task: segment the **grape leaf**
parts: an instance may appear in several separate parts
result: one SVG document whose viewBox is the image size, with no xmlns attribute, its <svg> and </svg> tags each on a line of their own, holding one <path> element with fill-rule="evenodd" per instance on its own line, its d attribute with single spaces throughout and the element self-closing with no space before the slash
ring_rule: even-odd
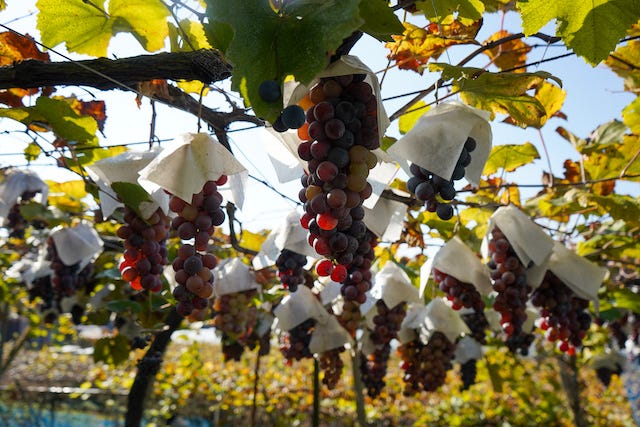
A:
<svg viewBox="0 0 640 427">
<path fill-rule="evenodd" d="M 605 301 L 610 303 L 614 307 L 629 310 L 640 314 L 640 295 L 637 294 L 626 288 L 620 289 L 615 289 L 608 291 L 606 295 L 607 299 Z"/>
<path fill-rule="evenodd" d="M 452 89 L 460 93 L 461 100 L 474 107 L 492 112 L 492 118 L 498 113 L 510 115 L 514 122 L 520 126 L 525 127 L 529 126 L 540 127 L 548 118 L 544 105 L 536 98 L 526 92 L 548 79 L 552 79 L 560 83 L 558 79 L 549 73 L 542 71 L 534 73 L 491 73 L 479 68 L 467 67 L 457 67 L 443 63 L 431 63 L 428 68 L 432 71 L 442 71 L 442 79 L 447 80 L 453 79 Z"/>
<path fill-rule="evenodd" d="M 93 117 L 96 121 L 98 128 L 101 132 L 104 130 L 104 126 L 106 119 L 106 106 L 105 102 L 101 100 L 93 101 L 83 101 L 73 98 L 68 98 L 73 109 L 80 115 Z"/>
<path fill-rule="evenodd" d="M 64 42 L 68 51 L 97 56 L 106 56 L 108 45 L 112 35 L 112 23 L 102 11 L 88 3 L 78 0 L 38 0 L 36 6 L 39 10 L 37 22 L 37 27 L 41 34 L 42 42 L 50 48 Z M 105 1 L 93 1 L 98 6 L 103 6 Z"/>
<path fill-rule="evenodd" d="M 11 107 L 24 107 L 23 98 L 26 96 L 31 96 L 36 95 L 39 91 L 39 89 L 32 89 L 13 88 L 9 89 L 0 91 L 0 103 L 7 105 Z"/>
<path fill-rule="evenodd" d="M 51 98 L 41 96 L 36 101 L 36 105 L 32 107 L 25 107 L 5 109 L 0 109 L 0 117 L 6 117 L 19 121 L 35 131 L 52 131 L 58 137 L 75 144 L 88 144 L 97 145 L 98 140 L 95 134 L 98 128 L 96 120 L 92 117 L 78 114 L 70 105 L 78 100 L 74 98 L 55 97 Z"/>
<path fill-rule="evenodd" d="M 45 52 L 41 52 L 38 48 L 33 39 L 27 36 L 23 36 L 12 32 L 2 32 L 0 35 L 0 66 L 12 65 L 13 63 L 29 59 L 33 59 L 45 62 L 50 62 L 49 54 Z"/>
<path fill-rule="evenodd" d="M 520 39 L 516 39 L 501 44 L 495 47 L 483 51 L 501 71 L 517 67 L 520 67 L 526 64 L 527 54 L 531 51 L 531 47 L 525 43 Z M 499 40 L 512 34 L 505 30 L 499 30 L 488 38 L 483 44 Z M 518 72 L 524 72 L 525 68 L 521 68 L 513 71 Z"/>
<path fill-rule="evenodd" d="M 142 311 L 142 305 L 138 302 L 133 301 L 129 300 L 116 300 L 107 302 L 106 307 L 108 310 L 117 313 L 127 312 L 138 313 Z M 119 271 L 116 278 L 121 278 Z"/>
<path fill-rule="evenodd" d="M 455 18 L 463 24 L 467 25 L 482 18 L 482 14 L 485 9 L 484 4 L 479 0 L 426 0 L 415 2 L 418 9 L 423 12 L 426 18 L 433 22 L 444 24 L 451 23 Z"/>
<path fill-rule="evenodd" d="M 622 110 L 623 123 L 636 135 L 640 135 L 640 97 L 636 97 L 633 101 Z"/>
<path fill-rule="evenodd" d="M 42 152 L 42 151 L 39 145 L 34 142 L 30 142 L 25 148 L 24 151 L 25 159 L 29 162 L 37 159 Z"/>
<path fill-rule="evenodd" d="M 424 101 L 419 101 L 415 103 L 407 113 L 400 116 L 398 124 L 400 133 L 405 134 L 410 131 L 418 120 L 423 114 L 429 110 Z"/>
<path fill-rule="evenodd" d="M 538 99 L 545 109 L 548 118 L 558 115 L 566 97 L 566 92 L 561 88 L 546 81 L 544 81 L 537 85 L 534 97 Z"/>
<path fill-rule="evenodd" d="M 614 194 L 614 193 L 604 196 L 598 195 L 591 191 L 576 188 L 569 190 L 565 195 L 565 199 L 576 202 L 584 209 L 589 208 L 589 213 L 596 213 L 599 215 L 609 215 L 615 220 L 623 220 L 630 224 L 640 224 L 640 201 L 633 197 L 626 195 Z"/>
<path fill-rule="evenodd" d="M 496 173 L 499 169 L 503 169 L 508 172 L 511 172 L 522 166 L 530 163 L 540 158 L 539 154 L 535 146 L 529 142 L 522 144 L 511 144 L 494 146 L 485 165 L 483 172 L 484 175 L 490 175 Z"/>
<path fill-rule="evenodd" d="M 386 0 L 368 0 L 360 2 L 360 15 L 365 21 L 360 29 L 364 32 L 381 41 L 391 41 L 394 34 L 399 34 L 403 32 L 404 28 L 398 18 L 393 12 Z"/>
<path fill-rule="evenodd" d="M 144 202 L 151 202 L 152 200 L 149 194 L 138 184 L 126 182 L 112 182 L 111 187 L 118 196 L 121 202 L 132 209 L 141 217 L 140 204 Z"/>
<path fill-rule="evenodd" d="M 160 0 L 109 0 L 109 11 L 104 10 L 104 0 L 95 0 L 88 2 L 81 0 L 38 0 L 36 5 L 39 10 L 37 26 L 41 33 L 43 43 L 52 47 L 64 42 L 69 51 L 95 56 L 106 56 L 109 43 L 112 36 L 119 32 L 131 32 L 147 51 L 155 51 L 164 47 L 164 41 L 168 33 L 168 29 L 166 19 L 169 15 L 169 11 Z"/>
<path fill-rule="evenodd" d="M 481 21 L 476 21 L 467 26 L 462 24 L 458 20 L 448 24 L 441 24 L 431 23 L 425 29 L 403 21 L 405 29 L 402 35 L 393 35 L 394 42 L 384 44 L 390 51 L 388 56 L 390 60 L 394 60 L 400 69 L 409 69 L 422 74 L 423 68 L 431 58 L 436 59 L 450 46 L 461 44 L 470 44 L 475 42 L 475 37 L 481 25 Z"/>
<path fill-rule="evenodd" d="M 640 90 L 640 69 L 633 64 L 640 64 L 640 41 L 636 40 L 628 41 L 625 46 L 619 46 L 614 53 L 609 56 L 605 62 L 617 75 L 624 79 L 624 86 L 625 90 L 636 93 Z"/>
<path fill-rule="evenodd" d="M 482 0 L 485 8 L 485 12 L 489 13 L 500 12 L 506 12 L 515 10 L 516 6 L 515 0 Z"/>
<path fill-rule="evenodd" d="M 241 93 L 247 105 L 251 105 L 257 115 L 273 122 L 283 108 L 280 102 L 266 103 L 258 95 L 258 86 L 265 80 L 276 80 L 282 83 L 287 75 L 293 75 L 300 83 L 307 84 L 321 71 L 327 66 L 329 55 L 335 51 L 345 38 L 362 25 L 363 21 L 359 15 L 359 0 L 327 0 L 319 3 L 295 2 L 277 13 L 270 7 L 268 2 L 260 0 L 247 0 L 240 2 L 230 2 L 226 0 L 208 0 L 207 14 L 211 23 L 226 23 L 234 29 L 234 36 L 225 52 L 228 60 L 233 66 L 233 88 Z"/>
<path fill-rule="evenodd" d="M 544 0 L 519 0 L 517 5 L 521 12 L 524 34 L 530 35 L 538 31 L 552 19 L 557 20 L 557 28 L 556 33 L 561 36 L 566 45 L 579 55 L 586 59 L 590 64 L 595 65 L 606 58 L 626 32 L 640 18 L 640 2 L 633 0 L 599 0 L 579 2 L 566 2 L 561 1 L 551 2 Z"/>
<path fill-rule="evenodd" d="M 161 0 L 109 0 L 109 14 L 114 21 L 113 26 L 114 34 L 118 32 L 131 32 L 143 47 L 146 51 L 153 52 L 162 49 L 168 33 L 167 19 L 170 14 L 168 9 Z"/>
<path fill-rule="evenodd" d="M 117 335 L 98 339 L 95 343 L 93 355 L 94 362 L 103 362 L 112 365 L 117 365 L 127 360 L 129 356 L 130 345 L 129 340 L 122 333 Z"/>
<path fill-rule="evenodd" d="M 49 188 L 48 204 L 57 208 L 65 212 L 76 213 L 84 212 L 86 206 L 81 200 L 88 195 L 85 190 L 85 184 L 83 180 L 76 180 L 61 182 L 45 180 Z"/>
<path fill-rule="evenodd" d="M 97 143 L 96 133 L 98 129 L 98 125 L 96 121 L 93 117 L 80 115 L 75 111 L 70 104 L 75 101 L 75 98 L 67 98 L 57 97 L 53 98 L 45 97 L 39 97 L 36 102 L 36 110 L 41 113 L 56 135 L 72 143 Z"/>
</svg>

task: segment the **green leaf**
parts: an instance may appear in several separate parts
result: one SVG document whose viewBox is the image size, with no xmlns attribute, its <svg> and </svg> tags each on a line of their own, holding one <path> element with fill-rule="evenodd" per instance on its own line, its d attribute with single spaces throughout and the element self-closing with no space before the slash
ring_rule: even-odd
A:
<svg viewBox="0 0 640 427">
<path fill-rule="evenodd" d="M 47 97 L 38 97 L 35 108 L 37 112 L 41 114 L 57 136 L 72 144 L 88 143 L 97 144 L 97 139 L 96 134 L 98 129 L 98 125 L 95 119 L 90 116 L 85 116 L 77 114 L 65 99 L 60 97 L 51 98 Z"/>
<path fill-rule="evenodd" d="M 134 36 L 147 51 L 152 52 L 163 49 L 165 40 L 168 35 L 168 27 L 167 22 L 170 12 L 161 0 L 109 0 L 109 14 L 114 20 L 113 28 L 114 34 L 118 32 L 131 32 Z"/>
<path fill-rule="evenodd" d="M 382 139 L 381 146 L 380 148 L 384 151 L 387 151 L 397 140 L 396 138 L 388 136 L 384 136 Z"/>
<path fill-rule="evenodd" d="M 112 21 L 108 19 L 104 11 L 104 0 L 94 0 L 90 3 L 79 0 L 38 0 L 36 6 L 39 10 L 37 22 L 37 27 L 41 34 L 42 42 L 50 48 L 64 42 L 68 51 L 95 56 L 106 56 L 109 42 L 112 36 Z"/>
<path fill-rule="evenodd" d="M 48 204 L 66 212 L 78 213 L 83 211 L 87 208 L 81 200 L 88 195 L 85 189 L 85 184 L 83 180 L 75 180 L 60 182 L 45 180 L 45 181 L 49 187 Z"/>
<path fill-rule="evenodd" d="M 391 35 L 404 33 L 404 28 L 397 16 L 393 12 L 386 0 L 366 0 L 360 2 L 360 15 L 365 21 L 360 29 L 364 32 L 381 41 L 393 41 Z"/>
<path fill-rule="evenodd" d="M 462 24 L 467 25 L 480 19 L 485 9 L 484 4 L 479 0 L 427 0 L 416 2 L 416 5 L 430 21 L 442 24 L 452 23 L 455 16 Z"/>
<path fill-rule="evenodd" d="M 630 40 L 626 45 L 620 46 L 616 50 L 614 55 L 609 56 L 605 63 L 619 76 L 624 79 L 624 89 L 637 94 L 640 90 L 640 70 L 635 64 L 640 64 L 640 41 L 636 40 Z"/>
<path fill-rule="evenodd" d="M 95 342 L 93 356 L 94 362 L 103 362 L 112 365 L 117 365 L 127 360 L 129 356 L 130 346 L 129 340 L 121 334 L 111 337 L 107 337 L 99 339 Z"/>
<path fill-rule="evenodd" d="M 423 114 L 429 110 L 424 101 L 419 101 L 411 107 L 408 113 L 404 114 L 400 116 L 398 124 L 400 133 L 405 134 L 410 131 L 418 120 Z"/>
<path fill-rule="evenodd" d="M 29 162 L 37 159 L 42 152 L 42 150 L 38 144 L 34 142 L 30 142 L 24 150 L 25 159 Z"/>
<path fill-rule="evenodd" d="M 625 288 L 621 289 L 616 289 L 608 292 L 607 295 L 612 306 L 618 308 L 630 310 L 636 313 L 640 313 L 640 295 L 633 292 L 628 289 Z"/>
<path fill-rule="evenodd" d="M 273 122 L 283 108 L 280 102 L 266 103 L 258 95 L 258 87 L 264 80 L 276 80 L 282 83 L 287 75 L 293 75 L 300 83 L 307 84 L 328 65 L 328 54 L 333 53 L 340 43 L 364 22 L 359 15 L 359 0 L 328 0 L 320 2 L 297 2 L 290 4 L 279 13 L 275 12 L 265 0 L 247 0 L 240 2 L 230 2 L 226 0 L 208 0 L 207 14 L 211 24 L 224 23 L 230 25 L 234 31 L 234 36 L 225 52 L 228 60 L 233 66 L 233 88 L 241 93 L 247 105 L 251 105 L 257 115 Z M 208 34 L 218 34 L 217 29 L 209 24 Z"/>
<path fill-rule="evenodd" d="M 138 184 L 126 182 L 112 182 L 111 187 L 118 196 L 121 202 L 135 211 L 141 217 L 140 206 L 141 202 L 151 202 L 152 200 L 149 194 Z"/>
<path fill-rule="evenodd" d="M 45 45 L 52 47 L 64 42 L 69 51 L 95 56 L 106 56 L 109 43 L 113 35 L 119 32 L 131 32 L 147 51 L 155 51 L 164 47 L 164 40 L 168 34 L 168 29 L 166 19 L 169 15 L 169 11 L 160 0 L 109 0 L 109 11 L 105 11 L 105 0 L 94 0 L 87 2 L 80 0 L 38 0 L 36 4 L 39 11 L 37 26 L 41 33 L 42 40 Z"/>
<path fill-rule="evenodd" d="M 636 97 L 633 101 L 622 110 L 622 115 L 624 124 L 636 135 L 640 135 L 640 97 Z"/>
<path fill-rule="evenodd" d="M 34 201 L 29 202 L 20 206 L 20 212 L 25 220 L 32 223 L 37 221 L 39 222 L 43 222 L 50 227 L 52 227 L 59 224 L 61 221 L 54 216 L 53 212 L 48 209 L 43 205 Z"/>
<path fill-rule="evenodd" d="M 129 300 L 117 300 L 113 301 L 109 301 L 105 306 L 107 310 L 118 313 L 127 312 L 138 313 L 142 311 L 142 305 L 138 302 L 133 301 Z"/>
<path fill-rule="evenodd" d="M 578 189 L 574 189 L 567 192 L 566 196 L 568 200 L 575 200 L 584 208 L 589 207 L 600 215 L 609 215 L 615 220 L 623 220 L 629 224 L 636 224 L 640 225 L 640 200 L 631 196 L 612 193 L 605 196 L 595 194 L 591 191 L 587 191 Z"/>
<path fill-rule="evenodd" d="M 501 168 L 508 172 L 511 172 L 522 166 L 530 163 L 540 158 L 539 154 L 535 146 L 529 142 L 522 144 L 511 144 L 495 146 L 492 149 L 483 171 L 483 175 L 490 175 L 495 173 Z"/>
<path fill-rule="evenodd" d="M 552 19 L 556 19 L 558 24 L 556 33 L 560 35 L 567 46 L 586 59 L 590 64 L 595 65 L 606 58 L 626 32 L 640 18 L 640 3 L 636 0 L 600 0 L 576 2 L 560 1 L 551 2 L 544 0 L 520 0 L 517 4 L 522 16 L 524 34 L 530 35 L 538 31 Z"/>
<path fill-rule="evenodd" d="M 510 115 L 514 122 L 523 127 L 529 126 L 540 127 L 547 121 L 548 115 L 543 104 L 535 97 L 526 92 L 548 79 L 552 79 L 561 84 L 560 80 L 548 73 L 543 71 L 532 73 L 491 73 L 479 68 L 467 67 L 458 67 L 443 63 L 431 63 L 428 68 L 432 71 L 441 71 L 443 80 L 453 80 L 452 87 L 454 91 L 459 91 L 461 99 L 466 103 L 474 107 L 492 112 L 492 119 L 497 113 Z"/>
<path fill-rule="evenodd" d="M 173 24 L 169 24 L 169 37 L 172 52 L 185 51 L 191 51 L 195 49 L 208 49 L 212 47 L 206 36 L 203 25 L 199 22 L 188 19 L 182 19 L 179 27 Z"/>
</svg>

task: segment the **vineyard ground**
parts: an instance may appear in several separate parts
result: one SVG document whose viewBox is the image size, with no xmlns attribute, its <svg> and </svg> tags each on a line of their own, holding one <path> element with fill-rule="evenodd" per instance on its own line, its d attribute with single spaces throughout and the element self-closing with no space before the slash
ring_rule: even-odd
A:
<svg viewBox="0 0 640 427">
<path fill-rule="evenodd" d="M 376 426 L 402 426 L 413 425 L 436 426 L 572 426 L 572 417 L 558 372 L 558 360 L 554 357 L 518 359 L 503 351 L 489 351 L 478 365 L 478 382 L 466 391 L 460 391 L 459 367 L 449 373 L 447 384 L 437 392 L 408 397 L 403 396 L 402 372 L 398 355 L 392 354 L 384 390 L 375 401 L 365 396 L 368 419 Z M 171 345 L 155 383 L 154 394 L 147 412 L 147 419 L 155 425 L 166 425 L 166 419 L 173 415 L 206 419 L 213 425 L 249 425 L 252 408 L 256 352 L 245 352 L 240 361 L 223 361 L 219 345 L 199 342 L 182 343 L 178 341 Z M 9 403 L 30 403 L 47 407 L 53 399 L 61 409 L 65 407 L 98 413 L 124 416 L 126 395 L 135 373 L 135 358 L 116 368 L 94 363 L 91 355 L 66 352 L 53 346 L 35 350 L 23 350 L 0 381 L 2 401 Z M 298 361 L 288 365 L 273 344 L 270 354 L 260 359 L 256 420 L 256 425 L 271 426 L 310 425 L 313 403 L 312 390 L 313 364 L 311 360 Z M 622 381 L 616 376 L 607 390 L 600 384 L 591 370 L 586 367 L 579 372 L 582 385 L 581 401 L 592 426 L 634 426 Z M 337 389 L 330 391 L 325 388 L 321 390 L 320 417 L 324 426 L 342 426 L 357 425 L 349 357 L 344 353 L 345 371 Z"/>
</svg>

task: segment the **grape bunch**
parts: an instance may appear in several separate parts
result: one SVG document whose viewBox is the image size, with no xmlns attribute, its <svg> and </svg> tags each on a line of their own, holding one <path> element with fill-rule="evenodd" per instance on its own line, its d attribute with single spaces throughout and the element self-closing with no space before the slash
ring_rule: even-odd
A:
<svg viewBox="0 0 640 427">
<path fill-rule="evenodd" d="M 366 82 L 364 74 L 322 78 L 300 103 L 306 107 L 306 123 L 297 131 L 301 142 L 298 148 L 299 157 L 308 163 L 309 174 L 301 178 L 303 187 L 298 197 L 306 206 L 300 223 L 309 231 L 308 241 L 318 254 L 326 258 L 317 264 L 316 271 L 320 276 L 330 276 L 334 282 L 344 282 L 351 273 L 350 268 L 359 255 L 366 252 L 364 246 L 368 239 L 362 204 L 372 193 L 372 187 L 367 181 L 369 170 L 376 166 L 378 157 L 371 151 L 379 147 L 377 116 L 377 101 L 370 85 Z M 345 299 L 355 301 L 361 293 L 354 290 L 345 293 Z"/>
<path fill-rule="evenodd" d="M 278 274 L 283 286 L 292 292 L 296 291 L 298 286 L 305 283 L 304 267 L 307 262 L 306 256 L 287 249 L 283 249 L 276 260 L 276 266 L 278 269 Z"/>
<path fill-rule="evenodd" d="M 125 206 L 124 213 L 125 224 L 120 226 L 117 232 L 117 236 L 124 240 L 124 246 L 123 261 L 118 265 L 123 279 L 128 282 L 134 290 L 147 290 L 158 293 L 162 288 L 161 276 L 163 272 L 164 266 L 168 264 L 166 241 L 168 237 L 170 221 L 159 207 L 147 220 L 140 217 L 135 210 Z"/>
<path fill-rule="evenodd" d="M 447 220 L 453 217 L 453 207 L 449 202 L 455 198 L 456 192 L 453 182 L 462 179 L 465 175 L 465 167 L 469 165 L 471 161 L 471 157 L 470 153 L 476 149 L 476 142 L 473 138 L 469 137 L 466 141 L 457 162 L 450 180 L 445 179 L 414 163 L 410 165 L 410 171 L 412 175 L 407 182 L 407 188 L 410 193 L 414 194 L 417 199 L 424 202 L 426 207 L 429 212 L 434 212 L 443 220 Z"/>
<path fill-rule="evenodd" d="M 52 281 L 54 294 L 57 294 L 59 298 L 72 296 L 75 292 L 77 287 L 77 275 L 79 271 L 79 262 L 72 265 L 65 265 L 58 255 L 58 252 L 53 239 L 50 236 L 47 242 L 47 252 L 46 259 L 50 261 L 50 267 L 53 271 Z"/>
<path fill-rule="evenodd" d="M 344 346 L 323 352 L 319 356 L 319 362 L 320 368 L 323 372 L 322 383 L 330 390 L 334 389 L 339 381 L 344 367 L 344 363 L 341 357 L 341 354 L 344 350 Z"/>
<path fill-rule="evenodd" d="M 284 108 L 272 125 L 273 129 L 278 132 L 284 132 L 290 129 L 299 129 L 305 122 L 305 111 L 299 106 L 295 105 L 291 105 Z M 273 103 L 280 101 L 282 98 L 282 92 L 280 84 L 275 80 L 265 80 L 258 86 L 258 95 L 264 102 Z"/>
<path fill-rule="evenodd" d="M 397 348 L 402 360 L 401 366 L 405 373 L 403 378 L 405 385 L 403 392 L 405 396 L 411 396 L 422 391 L 434 391 L 444 384 L 447 372 L 452 368 L 452 360 L 454 356 L 455 346 L 442 332 L 435 331 L 431 336 L 427 344 L 424 344 L 418 339 L 402 344 Z"/>
<path fill-rule="evenodd" d="M 369 337 L 375 346 L 383 346 L 389 343 L 392 339 L 397 338 L 397 334 L 406 315 L 406 303 L 400 303 L 390 309 L 383 300 L 378 300 L 376 303 L 377 314 L 373 318 L 374 328 Z"/>
<path fill-rule="evenodd" d="M 460 281 L 454 277 L 438 270 L 434 268 L 434 282 L 439 285 L 440 290 L 444 292 L 451 303 L 454 310 L 459 310 L 464 307 L 466 308 L 470 308 L 477 312 L 483 312 L 485 305 L 480 294 L 473 284 L 467 283 Z"/>
<path fill-rule="evenodd" d="M 366 301 L 366 292 L 371 289 L 371 277 L 372 279 L 371 265 L 375 257 L 374 250 L 377 244 L 378 238 L 370 230 L 366 230 L 365 237 L 359 245 L 354 258 L 348 269 L 348 274 L 342 283 L 341 289 L 341 293 L 344 299 L 342 312 L 338 318 L 343 327 L 354 337 L 361 318 L 360 305 Z"/>
<path fill-rule="evenodd" d="M 610 367 L 602 366 L 595 369 L 597 377 L 605 388 L 609 386 L 613 375 L 618 375 L 618 376 L 622 374 L 622 368 L 617 363 L 616 365 L 615 365 L 617 369 L 613 370 Z"/>
<path fill-rule="evenodd" d="M 528 349 L 534 338 L 533 334 L 524 332 L 522 327 L 527 318 L 526 309 L 526 303 L 532 287 L 527 285 L 525 267 L 519 259 L 509 241 L 498 227 L 493 227 L 488 245 L 491 258 L 488 264 L 490 271 L 490 276 L 493 281 L 493 288 L 498 294 L 493 303 L 494 310 L 501 314 L 500 322 L 505 333 L 507 347 L 513 352 L 519 351 L 523 354 L 527 354 Z"/>
<path fill-rule="evenodd" d="M 6 226 L 10 230 L 9 237 L 13 238 L 24 239 L 25 235 L 25 231 L 29 224 L 23 216 L 21 212 L 21 207 L 23 206 L 35 197 L 40 192 L 34 191 L 24 191 L 14 205 L 11 208 L 8 213 Z"/>
<path fill-rule="evenodd" d="M 312 357 L 309 347 L 312 332 L 313 332 L 316 321 L 315 319 L 310 318 L 303 322 L 283 334 L 281 343 L 280 350 L 284 357 L 290 362 L 293 360 L 299 360 Z"/>
<path fill-rule="evenodd" d="M 376 301 L 376 309 L 377 313 L 373 318 L 374 328 L 370 334 L 370 338 L 375 347 L 373 352 L 369 355 L 365 357 L 361 357 L 361 369 L 363 381 L 367 389 L 368 395 L 373 398 L 377 397 L 385 385 L 384 378 L 387 371 L 387 366 L 391 350 L 390 343 L 392 339 L 397 338 L 397 334 L 406 315 L 406 303 L 400 303 L 390 309 L 383 300 Z"/>
<path fill-rule="evenodd" d="M 377 348 L 369 355 L 360 354 L 360 369 L 362 377 L 362 380 L 366 388 L 368 396 L 372 398 L 376 398 L 384 388 L 385 384 L 384 378 L 387 372 L 387 367 L 390 355 L 391 348 L 389 343 Z"/>
<path fill-rule="evenodd" d="M 226 361 L 240 361 L 241 357 L 244 352 L 244 345 L 236 340 L 232 339 L 225 333 L 221 336 L 223 360 Z"/>
<path fill-rule="evenodd" d="M 254 328 L 251 334 L 245 339 L 245 344 L 250 350 L 254 350 L 258 346 L 258 353 L 261 357 L 269 354 L 271 347 L 271 343 L 270 338 L 271 336 L 269 330 L 260 336 Z"/>
<path fill-rule="evenodd" d="M 469 389 L 471 385 L 475 384 L 477 373 L 477 359 L 470 359 L 460 365 L 461 378 L 463 385 L 461 389 L 465 390 Z"/>
<path fill-rule="evenodd" d="M 53 308 L 55 302 L 54 300 L 55 296 L 51 280 L 51 276 L 47 275 L 34 279 L 28 291 L 30 303 L 39 297 L 42 301 L 39 309 L 44 312 Z"/>
<path fill-rule="evenodd" d="M 213 306 L 214 314 L 213 320 L 214 326 L 231 340 L 244 344 L 245 340 L 252 334 L 257 322 L 258 310 L 254 300 L 257 294 L 257 289 L 250 290 L 221 295 L 215 297 Z"/>
<path fill-rule="evenodd" d="M 465 323 L 469 328 L 471 332 L 470 336 L 474 339 L 481 344 L 486 344 L 486 331 L 489 327 L 488 321 L 483 311 L 473 311 L 461 314 L 461 317 Z"/>
<path fill-rule="evenodd" d="M 178 284 L 173 290 L 173 294 L 178 302 L 177 311 L 185 317 L 191 315 L 194 310 L 203 310 L 209 305 L 207 300 L 213 293 L 213 285 L 214 277 L 211 270 L 217 266 L 217 258 L 212 254 L 206 253 L 210 238 L 214 232 L 215 227 L 221 225 L 226 218 L 221 206 L 223 199 L 217 187 L 226 183 L 227 178 L 224 174 L 217 181 L 207 181 L 200 192 L 193 195 L 190 202 L 185 201 L 175 195 L 171 195 L 169 203 L 170 210 L 178 214 L 171 222 L 171 229 L 176 231 L 182 242 L 178 250 L 178 255 L 173 262 L 172 266 L 175 272 L 175 279 Z"/>
<path fill-rule="evenodd" d="M 559 341 L 558 349 L 574 356 L 576 348 L 580 346 L 583 338 L 591 323 L 591 318 L 588 312 L 589 301 L 578 296 L 552 272 L 548 270 L 545 274 L 543 281 L 538 288 L 533 291 L 531 298 L 532 304 L 540 309 L 542 320 L 540 328 L 546 331 L 546 337 L 551 342 Z"/>
</svg>

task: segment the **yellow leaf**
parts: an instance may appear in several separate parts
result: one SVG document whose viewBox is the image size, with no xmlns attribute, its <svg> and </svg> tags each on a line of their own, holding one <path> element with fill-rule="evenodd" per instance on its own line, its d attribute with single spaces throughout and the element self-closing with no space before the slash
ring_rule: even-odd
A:
<svg viewBox="0 0 640 427">
<path fill-rule="evenodd" d="M 432 58 L 436 59 L 450 46 L 460 44 L 468 44 L 473 43 L 482 21 L 477 21 L 467 27 L 456 20 L 447 25 L 432 23 L 425 28 L 418 27 L 404 21 L 405 32 L 401 35 L 393 35 L 394 42 L 384 44 L 390 51 L 388 56 L 391 60 L 395 60 L 400 69 L 409 69 L 422 74 L 424 65 Z"/>
<path fill-rule="evenodd" d="M 500 70 L 505 70 L 520 67 L 526 64 L 527 54 L 532 48 L 520 39 L 516 39 L 501 44 L 491 49 L 485 50 L 484 52 Z M 512 34 L 505 30 L 499 30 L 488 38 L 484 43 L 486 44 L 506 37 Z M 524 72 L 525 68 L 519 68 L 513 72 Z"/>
<path fill-rule="evenodd" d="M 401 134 L 405 134 L 410 131 L 418 120 L 423 114 L 429 110 L 424 101 L 419 101 L 411 107 L 408 112 L 400 116 L 398 126 Z"/>
</svg>

